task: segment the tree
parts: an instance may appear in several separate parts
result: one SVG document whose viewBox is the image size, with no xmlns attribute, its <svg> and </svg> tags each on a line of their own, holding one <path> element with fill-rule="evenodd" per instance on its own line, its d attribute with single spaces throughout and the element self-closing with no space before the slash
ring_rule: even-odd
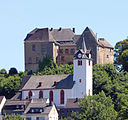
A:
<svg viewBox="0 0 128 120">
<path fill-rule="evenodd" d="M 115 60 L 114 61 L 115 65 L 119 68 L 120 66 L 120 70 L 123 70 L 128 71 L 128 68 L 126 63 L 128 63 L 128 39 L 125 39 L 125 40 L 117 42 L 115 46 L 114 52 L 115 51 L 114 55 L 115 59 L 114 57 Z"/>
<path fill-rule="evenodd" d="M 8 115 L 2 118 L 5 120 L 24 120 L 24 118 L 18 114 L 16 115 Z"/>
<path fill-rule="evenodd" d="M 77 120 L 115 120 L 117 116 L 117 112 L 114 109 L 114 104 L 113 106 L 112 101 L 110 97 L 106 97 L 105 93 L 102 90 L 102 92 L 96 95 L 96 94 L 92 96 L 85 96 L 83 100 L 81 100 L 81 102 L 79 104 L 81 111 L 80 113 L 73 112 L 73 114 L 72 114 L 74 119 Z"/>
<path fill-rule="evenodd" d="M 117 97 L 116 102 L 115 100 L 116 104 L 116 110 L 117 110 L 119 114 L 118 113 L 118 118 L 119 120 L 123 120 L 128 119 L 128 93 L 127 95 L 125 94 L 118 94 Z"/>
<path fill-rule="evenodd" d="M 7 71 L 5 69 L 1 69 L 0 72 L 0 74 L 7 74 Z"/>
<path fill-rule="evenodd" d="M 123 69 L 126 71 L 128 71 L 128 49 L 127 49 L 125 50 L 124 50 L 120 56 L 120 61 L 122 64 Z"/>
<path fill-rule="evenodd" d="M 9 73 L 9 75 L 13 75 L 18 73 L 16 68 L 12 67 L 14 68 L 10 68 Z"/>
<path fill-rule="evenodd" d="M 6 98 L 10 98 L 14 96 L 18 91 L 20 87 L 21 81 L 22 80 L 21 77 L 20 77 L 17 75 L 13 76 L 10 76 L 7 78 L 2 79 L 0 83 L 0 95 L 6 96 Z"/>
<path fill-rule="evenodd" d="M 56 68 L 57 66 L 57 65 L 53 60 L 51 57 L 45 56 L 47 57 L 44 57 L 42 61 L 39 61 L 39 72 L 43 71 L 46 66 L 48 66 L 46 67 L 53 69 L 51 68 Z"/>
</svg>

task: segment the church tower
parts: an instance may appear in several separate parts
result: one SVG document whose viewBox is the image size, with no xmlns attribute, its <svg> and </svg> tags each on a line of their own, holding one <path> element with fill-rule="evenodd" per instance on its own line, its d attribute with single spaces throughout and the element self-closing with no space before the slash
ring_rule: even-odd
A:
<svg viewBox="0 0 128 120">
<path fill-rule="evenodd" d="M 73 68 L 74 73 L 73 78 L 73 79 L 75 82 L 73 89 L 73 98 L 84 98 L 84 96 L 92 95 L 92 61 L 90 51 L 87 50 L 85 44 L 84 37 L 83 40 L 83 44 L 82 49 L 78 50 L 75 55 L 74 57 L 73 64 L 74 65 Z"/>
</svg>

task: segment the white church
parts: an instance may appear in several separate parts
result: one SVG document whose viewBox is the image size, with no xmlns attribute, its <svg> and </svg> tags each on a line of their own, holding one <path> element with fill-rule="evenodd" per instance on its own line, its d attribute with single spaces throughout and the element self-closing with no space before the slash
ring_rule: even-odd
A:
<svg viewBox="0 0 128 120">
<path fill-rule="evenodd" d="M 5 104 L 5 112 L 7 115 L 7 108 L 12 105 L 13 107 L 15 104 L 16 108 L 18 103 L 19 107 L 24 108 L 23 112 L 19 114 L 22 114 L 28 120 L 54 120 L 52 119 L 58 120 L 58 114 L 56 109 L 57 107 L 58 111 L 61 109 L 65 110 L 67 108 L 73 108 L 75 109 L 76 108 L 72 106 L 76 103 L 75 102 L 69 103 L 73 100 L 77 100 L 83 98 L 84 98 L 84 96 L 92 95 L 92 61 L 90 52 L 86 50 L 85 43 L 83 43 L 83 48 L 77 51 L 74 57 L 73 62 L 73 75 L 63 75 L 65 74 L 59 75 L 54 75 L 34 76 L 28 76 L 24 77 L 24 78 L 21 85 L 21 89 L 19 90 L 19 94 L 15 96 L 9 101 L 7 103 L 9 104 Z M 46 101 L 46 103 L 54 103 L 54 117 L 50 116 L 44 117 L 46 118 L 41 117 L 41 114 L 43 115 L 43 111 L 46 109 L 39 111 L 40 115 L 37 116 L 34 112 L 34 110 L 37 111 L 41 103 L 36 107 L 36 103 L 38 104 L 41 99 L 43 102 Z M 34 106 L 33 108 L 33 101 L 37 101 L 34 103 L 35 104 L 35 108 Z M 31 102 L 32 105 L 26 105 L 28 101 L 28 104 L 30 104 Z"/>
</svg>

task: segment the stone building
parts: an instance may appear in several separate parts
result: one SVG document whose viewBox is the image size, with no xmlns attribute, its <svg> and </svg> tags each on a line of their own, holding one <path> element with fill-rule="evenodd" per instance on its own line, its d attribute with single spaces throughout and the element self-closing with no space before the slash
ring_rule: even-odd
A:
<svg viewBox="0 0 128 120">
<path fill-rule="evenodd" d="M 32 31 L 29 33 L 27 35 L 24 41 L 25 55 L 25 71 L 30 71 L 37 72 L 38 70 L 38 62 L 42 60 L 46 56 L 51 56 L 53 59 L 58 65 L 63 64 L 72 63 L 74 54 L 75 54 L 75 51 L 82 48 L 83 42 L 82 42 L 84 39 L 86 46 L 86 48 L 91 51 L 92 54 L 93 64 L 112 64 L 114 60 L 113 51 L 113 47 L 103 38 L 97 38 L 96 36 L 91 29 L 87 27 L 80 36 L 75 33 L 75 28 L 71 29 L 61 29 L 63 28 L 56 29 L 50 28 L 52 29 L 47 28 L 43 28 L 41 29 L 37 28 Z"/>
</svg>

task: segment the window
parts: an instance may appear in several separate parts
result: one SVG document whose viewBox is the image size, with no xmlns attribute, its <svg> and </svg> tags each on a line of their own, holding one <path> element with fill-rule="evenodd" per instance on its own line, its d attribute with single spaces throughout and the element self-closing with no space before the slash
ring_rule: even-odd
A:
<svg viewBox="0 0 128 120">
<path fill-rule="evenodd" d="M 79 80 L 80 84 L 82 81 L 80 78 Z"/>
<path fill-rule="evenodd" d="M 31 120 L 31 117 L 26 117 L 26 120 Z"/>
<path fill-rule="evenodd" d="M 29 57 L 28 62 L 30 65 L 32 62 L 32 61 L 31 57 Z"/>
<path fill-rule="evenodd" d="M 60 48 L 59 53 L 63 53 L 63 49 L 61 49 Z"/>
<path fill-rule="evenodd" d="M 53 93 L 52 89 L 49 93 L 49 100 L 52 101 L 53 101 Z"/>
<path fill-rule="evenodd" d="M 32 46 L 32 51 L 36 51 L 36 48 L 34 44 Z"/>
<path fill-rule="evenodd" d="M 60 104 L 64 104 L 64 90 L 61 90 L 60 93 Z"/>
<path fill-rule="evenodd" d="M 74 54 L 75 53 L 75 49 L 73 47 L 70 51 L 71 54 Z"/>
<path fill-rule="evenodd" d="M 82 60 L 78 60 L 78 66 L 82 66 Z"/>
<path fill-rule="evenodd" d="M 39 59 L 40 58 L 36 57 L 36 63 L 39 63 Z"/>
<path fill-rule="evenodd" d="M 105 56 L 108 58 L 109 58 L 109 55 Z"/>
<path fill-rule="evenodd" d="M 31 99 L 32 97 L 32 91 L 30 90 L 28 94 L 28 98 Z"/>
<path fill-rule="evenodd" d="M 69 52 L 69 50 L 67 49 L 65 49 L 65 53 L 68 54 Z"/>
<path fill-rule="evenodd" d="M 61 61 L 64 61 L 64 56 L 61 56 Z"/>
<path fill-rule="evenodd" d="M 39 92 L 39 98 L 43 98 L 43 91 L 41 89 Z"/>
<path fill-rule="evenodd" d="M 91 61 L 89 59 L 89 67 L 91 65 Z"/>
</svg>

